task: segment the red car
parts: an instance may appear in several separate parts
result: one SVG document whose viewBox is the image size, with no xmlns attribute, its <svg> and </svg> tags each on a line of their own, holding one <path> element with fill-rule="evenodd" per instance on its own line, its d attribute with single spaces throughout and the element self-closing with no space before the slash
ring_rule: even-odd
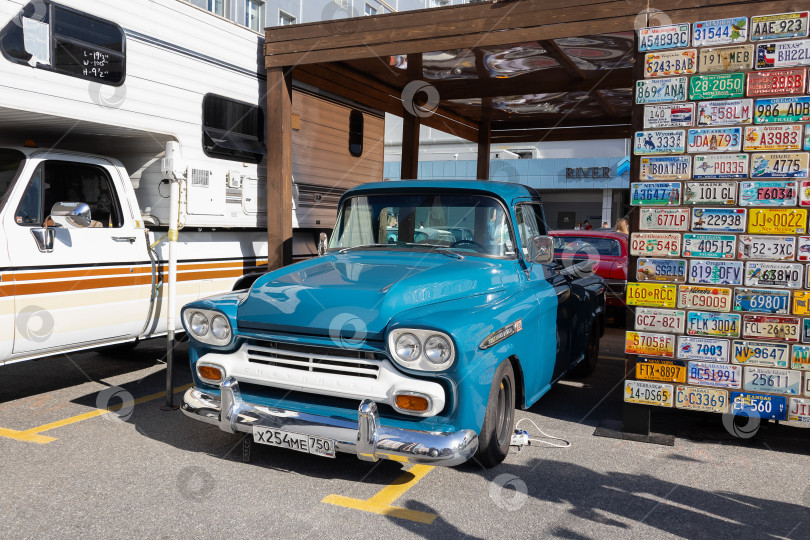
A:
<svg viewBox="0 0 810 540">
<path fill-rule="evenodd" d="M 607 287 L 606 301 L 607 307 L 618 308 L 624 307 L 628 274 L 628 235 L 610 230 L 557 230 L 549 233 L 554 239 L 555 259 L 559 260 L 568 271 L 580 273 L 593 271 L 604 279 Z"/>
</svg>

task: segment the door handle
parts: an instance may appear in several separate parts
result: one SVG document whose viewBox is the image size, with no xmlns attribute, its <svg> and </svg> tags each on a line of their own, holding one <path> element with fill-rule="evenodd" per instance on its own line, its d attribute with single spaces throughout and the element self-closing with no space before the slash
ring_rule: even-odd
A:
<svg viewBox="0 0 810 540">
<path fill-rule="evenodd" d="M 118 242 L 126 242 L 133 243 L 136 241 L 136 237 L 132 236 L 124 236 L 120 237 L 118 236 L 114 236 L 113 235 L 112 240 Z"/>
</svg>

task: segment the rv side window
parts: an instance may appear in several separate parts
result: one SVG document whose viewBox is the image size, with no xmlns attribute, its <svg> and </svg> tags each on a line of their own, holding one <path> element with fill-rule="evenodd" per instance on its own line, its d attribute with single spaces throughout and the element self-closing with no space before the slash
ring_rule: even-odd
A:
<svg viewBox="0 0 810 540">
<path fill-rule="evenodd" d="M 203 104 L 203 147 L 206 155 L 230 160 L 259 163 L 266 152 L 264 144 L 264 118 L 261 110 L 257 107 L 220 96 L 209 94 L 204 97 Z"/>
<path fill-rule="evenodd" d="M 0 33 L 0 49 L 8 60 L 104 84 L 119 86 L 125 81 L 125 45 L 123 29 L 113 23 L 43 0 L 36 0 L 25 5 L 18 15 L 7 24 Z"/>
<path fill-rule="evenodd" d="M 54 204 L 58 202 L 82 202 L 89 206 L 92 220 L 91 227 L 118 228 L 123 225 L 122 213 L 109 175 L 103 168 L 86 164 L 52 160 L 41 163 L 33 174 L 15 214 L 15 221 L 21 226 L 42 226 Z"/>
<path fill-rule="evenodd" d="M 350 112 L 349 125 L 349 151 L 352 156 L 359 157 L 363 154 L 364 120 L 363 113 L 357 110 L 353 110 Z"/>
</svg>

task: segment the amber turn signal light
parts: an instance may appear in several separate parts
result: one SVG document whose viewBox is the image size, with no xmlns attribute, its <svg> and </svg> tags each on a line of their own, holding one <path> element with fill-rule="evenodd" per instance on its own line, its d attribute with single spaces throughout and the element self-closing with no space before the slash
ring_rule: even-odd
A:
<svg viewBox="0 0 810 540">
<path fill-rule="evenodd" d="M 427 398 L 419 396 L 403 394 L 395 395 L 395 403 L 397 408 L 404 410 L 419 412 L 424 412 L 428 410 L 429 406 L 429 402 Z"/>
<path fill-rule="evenodd" d="M 223 378 L 221 369 L 217 367 L 204 365 L 198 367 L 198 373 L 201 378 L 211 381 L 219 382 Z"/>
</svg>

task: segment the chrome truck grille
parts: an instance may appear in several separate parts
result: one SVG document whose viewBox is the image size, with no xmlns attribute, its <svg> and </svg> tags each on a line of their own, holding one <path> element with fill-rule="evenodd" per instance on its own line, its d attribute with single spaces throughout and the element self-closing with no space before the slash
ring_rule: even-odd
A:
<svg viewBox="0 0 810 540">
<path fill-rule="evenodd" d="M 379 361 L 383 355 L 350 349 L 332 348 L 292 344 L 270 341 L 250 340 L 245 348 L 247 355 L 248 362 L 252 363 L 318 373 L 348 376 L 377 380 L 380 369 Z"/>
</svg>

